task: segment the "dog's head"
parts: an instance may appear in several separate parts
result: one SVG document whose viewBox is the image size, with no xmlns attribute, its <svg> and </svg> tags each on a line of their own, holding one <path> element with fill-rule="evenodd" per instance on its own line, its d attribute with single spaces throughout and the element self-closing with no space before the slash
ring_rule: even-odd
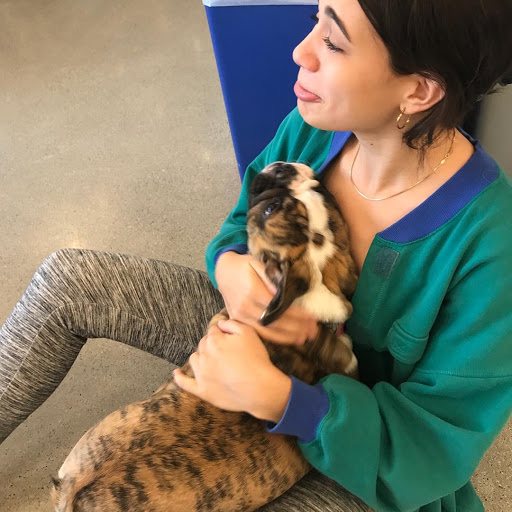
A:
<svg viewBox="0 0 512 512">
<path fill-rule="evenodd" d="M 289 274 L 291 267 L 305 254 L 312 238 L 324 236 L 319 233 L 313 233 L 311 219 L 318 212 L 326 218 L 327 214 L 319 194 L 311 194 L 320 186 L 311 169 L 307 165 L 276 162 L 265 168 L 252 182 L 249 195 L 249 211 L 247 215 L 247 224 L 249 252 L 265 264 L 266 274 L 276 286 L 278 290 L 262 319 L 264 325 L 271 323 L 298 297 L 306 293 L 310 285 L 307 269 L 301 272 L 300 264 L 295 265 L 293 280 Z"/>
</svg>

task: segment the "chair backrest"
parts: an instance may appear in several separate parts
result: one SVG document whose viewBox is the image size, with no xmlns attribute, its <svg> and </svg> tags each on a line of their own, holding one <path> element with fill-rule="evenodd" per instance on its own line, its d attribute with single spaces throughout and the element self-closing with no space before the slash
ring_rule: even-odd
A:
<svg viewBox="0 0 512 512">
<path fill-rule="evenodd" d="M 203 0 L 207 15 L 219 75 L 240 177 L 242 180 L 247 167 L 272 139 L 281 121 L 297 105 L 293 87 L 297 77 L 298 69 L 292 58 L 292 52 L 296 45 L 313 29 L 314 23 L 311 17 L 319 9 L 316 0 Z"/>
</svg>

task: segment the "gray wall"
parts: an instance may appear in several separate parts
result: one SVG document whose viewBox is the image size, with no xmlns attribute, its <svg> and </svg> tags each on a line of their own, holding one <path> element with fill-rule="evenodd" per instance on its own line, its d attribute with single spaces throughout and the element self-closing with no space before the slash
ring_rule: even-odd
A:
<svg viewBox="0 0 512 512">
<path fill-rule="evenodd" d="M 487 152 L 492 155 L 507 173 L 512 176 L 512 130 L 511 126 L 512 122 L 512 85 L 510 85 L 498 93 L 490 96 L 486 99 L 482 109 L 481 117 L 478 136 Z"/>
</svg>

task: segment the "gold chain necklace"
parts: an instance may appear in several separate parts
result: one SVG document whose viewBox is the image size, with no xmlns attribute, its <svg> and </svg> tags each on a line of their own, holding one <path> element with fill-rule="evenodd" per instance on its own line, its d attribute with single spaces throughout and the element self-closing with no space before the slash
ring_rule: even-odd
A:
<svg viewBox="0 0 512 512">
<path fill-rule="evenodd" d="M 424 181 L 431 176 L 445 163 L 447 159 L 451 156 L 454 144 L 455 134 L 454 133 L 448 153 L 446 153 L 440 163 L 427 175 L 416 183 L 402 191 L 398 192 L 386 197 L 380 198 L 371 198 L 362 193 L 356 185 L 353 179 L 353 168 L 359 152 L 361 144 L 359 144 L 353 161 L 350 170 L 350 179 L 353 186 L 359 195 L 368 200 L 373 201 L 381 201 L 389 199 L 397 196 L 410 190 Z"/>
</svg>

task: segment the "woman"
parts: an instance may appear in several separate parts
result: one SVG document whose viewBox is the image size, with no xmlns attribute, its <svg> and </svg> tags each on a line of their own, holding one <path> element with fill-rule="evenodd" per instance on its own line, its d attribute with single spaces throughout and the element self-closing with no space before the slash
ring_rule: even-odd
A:
<svg viewBox="0 0 512 512">
<path fill-rule="evenodd" d="M 248 168 L 239 201 L 207 249 L 206 262 L 212 286 L 203 273 L 165 263 L 87 251 L 60 250 L 43 262 L 26 292 L 0 332 L 0 440 L 36 408 L 60 382 L 88 337 L 107 337 L 131 343 L 181 364 L 195 347 L 183 347 L 182 340 L 197 340 L 209 317 L 226 303 L 231 319 L 210 330 L 191 357 L 196 381 L 176 371 L 177 382 L 184 388 L 227 410 L 244 410 L 269 422 L 270 431 L 295 435 L 306 458 L 328 478 L 315 473 L 266 509 L 341 511 L 366 510 L 365 505 L 338 486 L 335 481 L 378 511 L 479 511 L 484 509 L 468 481 L 482 456 L 505 423 L 512 408 L 512 317 L 508 303 L 512 284 L 511 259 L 512 189 L 500 168 L 475 141 L 455 127 L 475 101 L 495 87 L 511 70 L 510 0 L 465 0 L 398 3 L 391 0 L 320 0 L 317 25 L 293 53 L 300 70 L 295 90 L 299 106 L 285 119 L 272 142 Z M 362 383 L 334 374 L 312 387 L 281 373 L 270 362 L 259 337 L 282 343 L 304 343 L 316 333 L 316 320 L 293 306 L 277 321 L 264 329 L 257 321 L 274 293 L 259 264 L 246 254 L 245 218 L 248 186 L 256 173 L 274 160 L 302 161 L 312 166 L 335 197 L 349 224 L 352 251 L 361 275 L 353 301 L 355 313 L 346 325 L 359 359 Z"/>
</svg>

